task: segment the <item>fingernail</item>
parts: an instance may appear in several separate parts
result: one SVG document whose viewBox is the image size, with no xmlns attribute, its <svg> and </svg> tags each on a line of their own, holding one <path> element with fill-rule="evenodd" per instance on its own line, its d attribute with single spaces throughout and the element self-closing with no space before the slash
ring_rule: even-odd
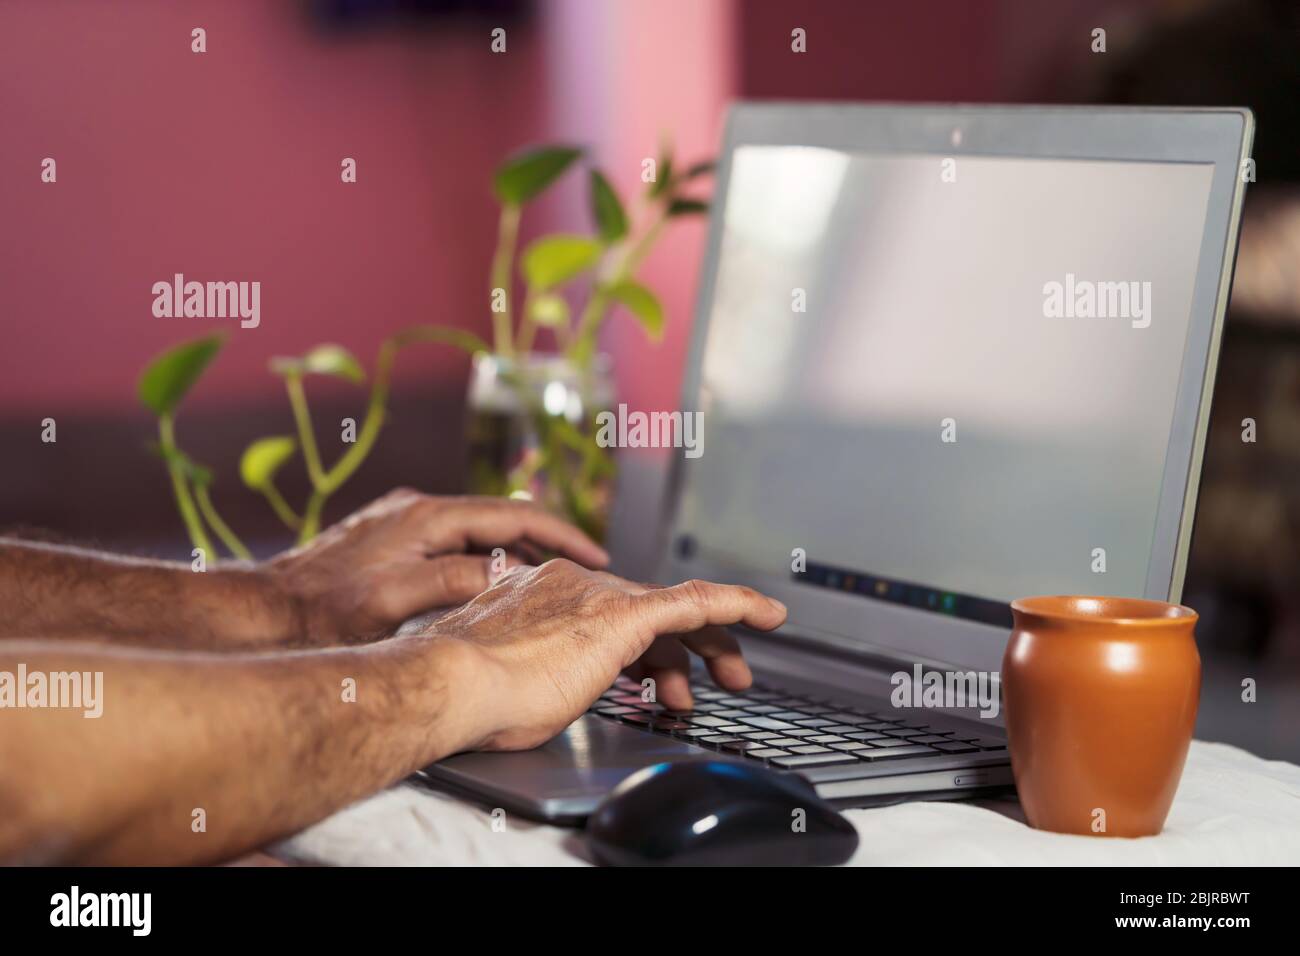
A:
<svg viewBox="0 0 1300 956">
<path fill-rule="evenodd" d="M 787 613 L 788 609 L 783 603 L 774 598 L 768 597 L 769 602 L 771 603 L 773 607 L 782 613 Z"/>
</svg>

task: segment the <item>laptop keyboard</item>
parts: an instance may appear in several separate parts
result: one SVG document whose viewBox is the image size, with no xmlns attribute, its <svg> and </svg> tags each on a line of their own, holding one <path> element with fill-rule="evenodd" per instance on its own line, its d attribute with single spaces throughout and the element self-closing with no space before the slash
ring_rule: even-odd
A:
<svg viewBox="0 0 1300 956">
<path fill-rule="evenodd" d="M 649 732 L 678 738 L 694 746 L 731 753 L 781 769 L 796 770 L 811 767 L 1006 750 L 1005 739 L 977 736 L 923 716 L 905 720 L 896 712 L 867 712 L 759 685 L 737 695 L 705 684 L 691 684 L 696 706 L 690 712 L 668 711 L 658 704 L 641 700 L 641 685 L 622 676 L 590 709 L 593 714 Z"/>
</svg>

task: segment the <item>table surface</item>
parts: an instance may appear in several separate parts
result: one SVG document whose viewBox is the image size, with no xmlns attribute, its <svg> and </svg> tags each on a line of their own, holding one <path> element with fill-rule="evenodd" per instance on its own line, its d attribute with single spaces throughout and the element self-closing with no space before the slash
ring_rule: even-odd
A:
<svg viewBox="0 0 1300 956">
<path fill-rule="evenodd" d="M 1053 834 L 1027 827 L 1016 800 L 916 803 L 845 812 L 861 835 L 860 849 L 848 865 L 1300 865 L 1300 767 L 1289 763 L 1263 760 L 1230 745 L 1194 741 L 1165 830 L 1156 837 L 1129 839 Z M 512 816 L 496 829 L 488 812 L 414 783 L 404 783 L 351 806 L 275 847 L 276 855 L 299 861 L 331 865 L 588 865 L 580 831 L 536 824 Z"/>
</svg>

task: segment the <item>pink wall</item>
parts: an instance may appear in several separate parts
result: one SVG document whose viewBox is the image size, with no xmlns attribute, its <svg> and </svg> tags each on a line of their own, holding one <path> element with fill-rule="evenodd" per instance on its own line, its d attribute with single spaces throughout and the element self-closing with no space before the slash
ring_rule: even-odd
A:
<svg viewBox="0 0 1300 956">
<path fill-rule="evenodd" d="M 486 328 L 486 272 L 496 224 L 487 181 L 491 167 L 510 150 L 541 136 L 541 61 L 527 29 L 512 29 L 507 56 L 493 55 L 482 25 L 333 39 L 317 34 L 298 3 L 233 2 L 192 4 L 145 0 L 122 4 L 43 0 L 0 6 L 0 219 L 0 407 L 10 414 L 56 414 L 70 409 L 125 410 L 134 406 L 134 377 L 147 356 L 170 343 L 220 327 L 231 330 L 227 352 L 195 392 L 197 403 L 240 404 L 280 391 L 279 383 L 263 372 L 267 355 L 298 352 L 319 341 L 339 341 L 369 362 L 383 334 L 417 320 Z M 150 286 L 178 271 L 198 280 L 261 280 L 263 321 L 258 329 L 240 329 L 228 320 L 154 318 Z M 406 380 L 461 372 L 463 358 L 426 352 L 403 363 Z M 340 160 L 347 155 L 359 160 L 358 184 L 340 183 Z M 208 53 L 191 53 L 190 30 L 207 28 Z M 41 160 L 57 159 L 58 184 L 40 183 Z"/>
<path fill-rule="evenodd" d="M 89 409 L 113 414 L 134 408 L 134 379 L 145 358 L 166 345 L 219 327 L 231 330 L 227 352 L 193 397 L 209 407 L 257 406 L 281 388 L 264 370 L 266 357 L 338 340 L 369 363 L 383 334 L 415 321 L 438 321 L 486 331 L 486 274 L 496 228 L 489 170 L 524 142 L 563 139 L 585 144 L 626 195 L 640 190 L 640 164 L 668 131 L 685 159 L 715 153 L 727 100 L 734 97 L 1014 100 L 1041 96 L 1052 62 L 1083 55 L 1092 21 L 1122 28 L 1115 1 L 1064 0 L 1046 17 L 1038 0 L 939 0 L 908 4 L 829 0 L 800 5 L 774 0 L 539 0 L 534 24 L 509 24 L 509 53 L 490 53 L 487 22 L 434 23 L 429 29 L 384 29 L 342 39 L 322 37 L 305 18 L 303 2 L 44 1 L 0 6 L 0 289 L 0 412 L 25 416 Z M 704 243 L 705 223 L 696 219 L 669 232 L 642 272 L 668 308 L 666 340 L 652 351 L 630 320 L 614 318 L 603 341 L 618 361 L 623 397 L 640 408 L 675 406 Z M 196 280 L 261 280 L 263 325 L 244 331 L 228 320 L 154 319 L 150 285 L 179 271 Z M 573 176 L 525 217 L 525 236 L 550 227 L 588 228 L 582 178 Z M 457 389 L 466 364 L 459 355 L 431 350 L 404 357 L 398 380 Z M 338 165 L 345 155 L 359 160 L 359 183 L 342 185 Z M 58 184 L 40 183 L 40 161 L 48 155 L 58 160 Z M 208 31 L 208 53 L 190 52 L 190 30 L 199 25 Z M 790 29 L 807 29 L 809 53 L 790 53 Z"/>
<path fill-rule="evenodd" d="M 738 7 L 730 0 L 624 0 L 615 4 L 590 0 L 556 0 L 549 4 L 544 36 L 550 83 L 551 123 L 558 135 L 593 145 L 593 155 L 631 206 L 645 188 L 640 178 L 644 158 L 658 156 L 662 134 L 670 136 L 679 164 L 716 156 L 727 104 L 737 93 L 734 43 Z M 687 347 L 708 226 L 704 216 L 677 220 L 664 234 L 639 275 L 659 295 L 667 314 L 665 333 L 659 346 L 648 346 L 640 328 L 628 317 L 615 312 L 607 322 L 602 344 L 615 358 L 621 396 L 631 407 L 653 410 L 679 407 L 681 370 Z M 585 227 L 585 205 L 579 182 L 568 184 L 568 226 Z M 713 182 L 706 178 L 692 192 L 708 198 Z"/>
</svg>

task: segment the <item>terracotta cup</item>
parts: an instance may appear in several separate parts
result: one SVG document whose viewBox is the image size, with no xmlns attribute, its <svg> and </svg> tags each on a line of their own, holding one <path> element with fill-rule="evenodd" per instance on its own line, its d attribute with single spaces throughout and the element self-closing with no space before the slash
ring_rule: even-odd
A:
<svg viewBox="0 0 1300 956">
<path fill-rule="evenodd" d="M 1197 613 L 1186 607 L 1146 600 L 1108 597 L 1049 596 L 1025 598 L 1011 602 L 1015 627 L 1005 653 L 1002 672 L 1003 703 L 1015 780 L 1026 819 L 1035 828 L 1074 834 L 1136 837 L 1160 833 L 1180 780 L 1197 713 L 1200 684 L 1200 661 L 1193 636 Z"/>
</svg>

